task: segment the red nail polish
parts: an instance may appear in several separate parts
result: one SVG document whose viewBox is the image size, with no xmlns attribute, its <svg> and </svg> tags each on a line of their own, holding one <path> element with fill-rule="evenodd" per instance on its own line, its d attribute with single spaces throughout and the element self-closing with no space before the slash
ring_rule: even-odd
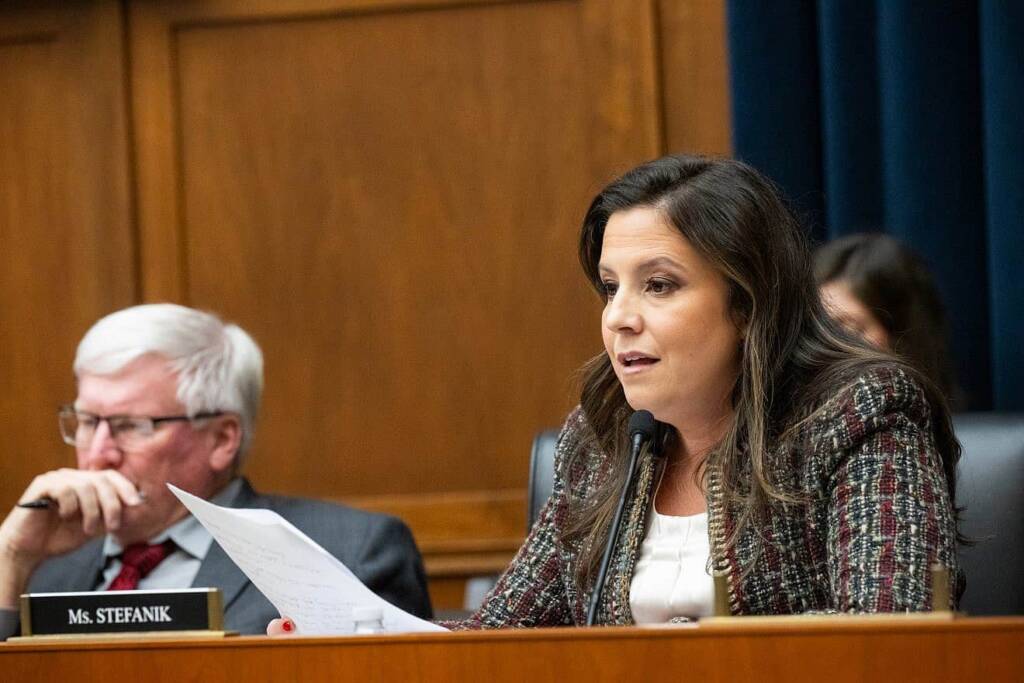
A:
<svg viewBox="0 0 1024 683">
<path fill-rule="evenodd" d="M 293 623 L 289 620 L 285 620 L 282 624 L 282 629 L 286 632 L 290 632 L 294 629 Z"/>
</svg>

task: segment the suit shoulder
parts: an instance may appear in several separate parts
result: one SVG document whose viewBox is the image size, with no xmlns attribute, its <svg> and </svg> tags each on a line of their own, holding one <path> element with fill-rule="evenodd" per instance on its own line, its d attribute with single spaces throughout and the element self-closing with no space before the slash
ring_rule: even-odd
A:
<svg viewBox="0 0 1024 683">
<path fill-rule="evenodd" d="M 880 364 L 862 370 L 846 381 L 840 382 L 815 412 L 809 427 L 811 441 L 827 441 L 834 447 L 847 448 L 861 441 L 868 435 L 890 426 L 895 420 L 906 419 L 922 428 L 930 426 L 930 408 L 924 390 L 911 372 L 897 364 Z"/>
<path fill-rule="evenodd" d="M 260 495 L 265 507 L 274 510 L 293 523 L 318 520 L 331 526 L 342 525 L 349 529 L 353 527 L 369 528 L 379 526 L 406 525 L 403 521 L 393 515 L 363 510 L 340 503 L 301 497 L 274 495 Z"/>
</svg>

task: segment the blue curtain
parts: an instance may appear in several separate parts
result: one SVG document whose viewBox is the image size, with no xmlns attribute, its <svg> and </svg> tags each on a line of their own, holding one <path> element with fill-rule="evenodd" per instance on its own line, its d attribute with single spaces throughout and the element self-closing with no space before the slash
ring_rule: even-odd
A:
<svg viewBox="0 0 1024 683">
<path fill-rule="evenodd" d="M 735 154 L 768 174 L 784 188 L 818 241 L 865 230 L 883 230 L 911 246 L 931 267 L 947 309 L 955 368 L 971 409 L 1024 410 L 1024 280 L 1015 272 L 1024 259 L 1024 1 L 967 2 L 780 0 L 768 2 L 729 0 L 728 13 Z"/>
</svg>

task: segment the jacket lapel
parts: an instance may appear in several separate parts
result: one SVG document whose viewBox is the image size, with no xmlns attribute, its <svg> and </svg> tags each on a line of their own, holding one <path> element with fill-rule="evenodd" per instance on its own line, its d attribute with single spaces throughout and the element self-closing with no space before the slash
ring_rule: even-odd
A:
<svg viewBox="0 0 1024 683">
<path fill-rule="evenodd" d="M 608 578 L 602 597 L 602 606 L 600 610 L 606 617 L 599 622 L 611 625 L 630 625 L 634 623 L 629 601 L 631 583 L 640 549 L 646 530 L 646 525 L 656 481 L 659 461 L 649 454 L 638 466 L 634 492 L 624 512 L 623 524 L 617 542 L 611 567 L 612 573 Z"/>
<path fill-rule="evenodd" d="M 218 587 L 222 592 L 223 603 L 225 612 L 238 596 L 249 580 L 226 554 L 218 543 L 214 542 L 211 546 L 193 582 L 192 587 Z"/>
<path fill-rule="evenodd" d="M 223 603 L 225 612 L 249 582 L 248 578 L 227 555 L 217 542 L 213 541 L 192 584 L 193 587 L 218 587 L 222 592 Z M 257 497 L 247 479 L 242 479 L 242 486 L 237 497 L 227 506 L 232 508 L 253 507 Z"/>
<path fill-rule="evenodd" d="M 44 563 L 32 577 L 27 588 L 28 592 L 62 592 L 93 591 L 99 581 L 104 565 L 104 557 L 102 552 L 103 537 L 91 541 L 69 554 Z"/>
</svg>

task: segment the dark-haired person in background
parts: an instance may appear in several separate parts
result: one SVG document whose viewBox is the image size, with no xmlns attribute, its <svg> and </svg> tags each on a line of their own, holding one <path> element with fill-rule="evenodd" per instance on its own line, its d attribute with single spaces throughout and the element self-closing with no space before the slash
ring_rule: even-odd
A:
<svg viewBox="0 0 1024 683">
<path fill-rule="evenodd" d="M 660 458 L 644 449 L 598 607 L 597 624 L 660 623 L 712 613 L 712 570 L 724 574 L 733 614 L 776 614 L 815 611 L 875 612 L 928 610 L 932 591 L 929 565 L 941 562 L 958 578 L 957 522 L 953 506 L 958 449 L 944 401 L 919 380 L 916 369 L 843 333 L 824 311 L 811 273 L 810 254 L 800 227 L 770 182 L 744 163 L 672 155 L 643 165 L 610 184 L 593 201 L 584 220 L 579 249 L 585 275 L 604 301 L 602 329 L 605 350 L 585 366 L 580 406 L 570 415 L 557 442 L 554 490 L 520 551 L 477 612 L 454 629 L 583 625 L 612 515 L 626 478 L 630 453 L 626 427 L 633 410 L 648 410 L 665 426 Z M 282 633 L 281 619 L 273 621 L 267 632 Z"/>
<path fill-rule="evenodd" d="M 813 253 L 814 274 L 827 309 L 845 328 L 879 348 L 893 352 L 906 359 L 931 379 L 954 405 L 961 403 L 947 352 L 947 325 L 942 303 L 930 273 L 918 257 L 898 241 L 884 234 L 864 233 L 843 237 L 821 246 Z"/>
</svg>

